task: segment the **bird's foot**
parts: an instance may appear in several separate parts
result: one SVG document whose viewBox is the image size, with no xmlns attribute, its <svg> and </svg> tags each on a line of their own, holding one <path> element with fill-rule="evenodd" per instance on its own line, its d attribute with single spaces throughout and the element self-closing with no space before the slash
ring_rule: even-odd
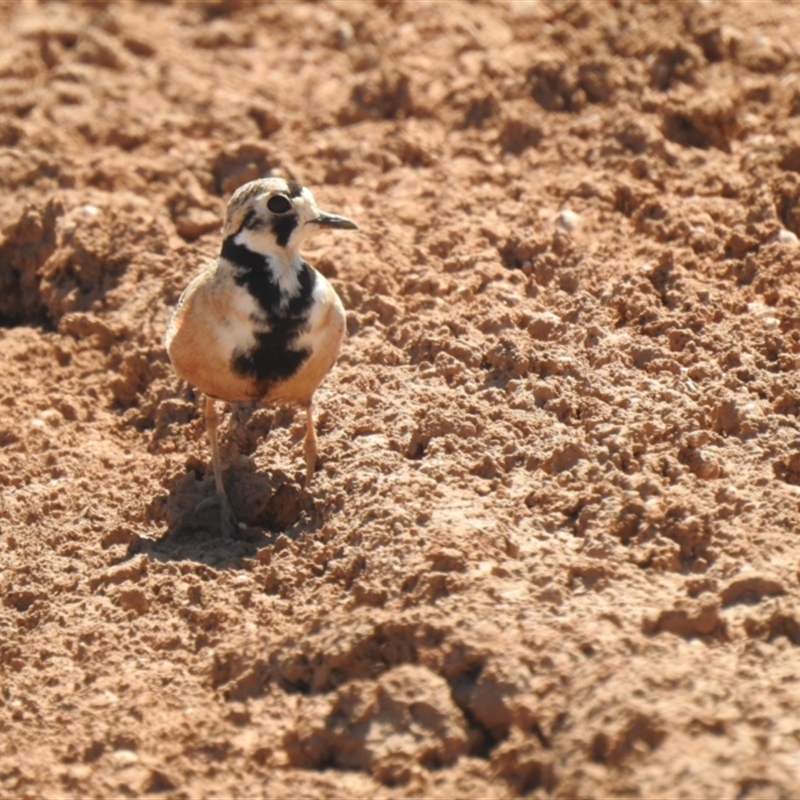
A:
<svg viewBox="0 0 800 800">
<path fill-rule="evenodd" d="M 200 513 L 214 506 L 219 506 L 220 514 L 220 531 L 223 538 L 232 538 L 239 529 L 240 525 L 233 512 L 227 499 L 224 495 L 216 494 L 204 499 L 195 507 L 195 514 Z"/>
</svg>

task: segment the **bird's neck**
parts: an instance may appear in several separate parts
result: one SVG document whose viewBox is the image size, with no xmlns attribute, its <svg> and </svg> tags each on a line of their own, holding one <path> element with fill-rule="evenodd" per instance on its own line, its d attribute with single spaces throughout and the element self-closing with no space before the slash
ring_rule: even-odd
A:
<svg viewBox="0 0 800 800">
<path fill-rule="evenodd" d="M 296 271 L 301 268 L 302 262 L 297 246 L 280 247 L 272 240 L 256 234 L 252 230 L 244 229 L 226 238 L 223 242 L 221 256 L 234 263 L 251 268 L 270 268 L 281 273 Z"/>
<path fill-rule="evenodd" d="M 296 249 L 259 246 L 258 240 L 243 231 L 235 235 L 229 236 L 223 241 L 220 257 L 232 264 L 240 278 L 236 281 L 248 286 L 252 283 L 260 285 L 271 284 L 278 290 L 282 299 L 287 302 L 297 295 L 301 289 L 300 274 L 303 270 L 304 263 Z"/>
</svg>

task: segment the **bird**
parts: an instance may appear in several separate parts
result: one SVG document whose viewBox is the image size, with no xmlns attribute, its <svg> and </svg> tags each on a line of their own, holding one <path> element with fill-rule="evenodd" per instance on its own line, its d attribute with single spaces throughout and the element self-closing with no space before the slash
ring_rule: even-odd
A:
<svg viewBox="0 0 800 800">
<path fill-rule="evenodd" d="M 319 210 L 311 191 L 293 180 L 270 176 L 242 184 L 231 196 L 224 217 L 220 255 L 186 286 L 170 318 L 164 344 L 176 374 L 205 395 L 204 414 L 206 431 L 210 446 L 222 536 L 230 538 L 239 526 L 225 489 L 217 434 L 219 419 L 215 402 L 295 405 L 306 409 L 306 429 L 304 441 L 305 485 L 308 489 L 316 466 L 317 442 L 313 412 L 313 395 L 337 359 L 345 333 L 345 311 L 341 300 L 327 279 L 303 259 L 299 251 L 301 243 L 318 228 L 357 230 L 357 225 L 346 217 Z"/>
</svg>

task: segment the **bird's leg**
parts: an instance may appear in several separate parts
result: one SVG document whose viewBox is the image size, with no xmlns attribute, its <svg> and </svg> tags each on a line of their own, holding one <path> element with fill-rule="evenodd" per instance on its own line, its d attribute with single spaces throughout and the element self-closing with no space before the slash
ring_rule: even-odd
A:
<svg viewBox="0 0 800 800">
<path fill-rule="evenodd" d="M 313 414 L 313 406 L 311 400 L 306 406 L 306 433 L 304 441 L 304 450 L 306 465 L 306 476 L 305 485 L 306 489 L 310 486 L 311 480 L 315 470 L 317 454 L 317 442 Z"/>
<path fill-rule="evenodd" d="M 206 396 L 205 411 L 205 417 L 206 429 L 211 448 L 213 468 L 218 502 L 220 506 L 220 525 L 222 536 L 228 538 L 232 536 L 238 525 L 229 503 L 223 481 L 222 468 L 217 435 L 219 419 L 213 398 Z"/>
</svg>

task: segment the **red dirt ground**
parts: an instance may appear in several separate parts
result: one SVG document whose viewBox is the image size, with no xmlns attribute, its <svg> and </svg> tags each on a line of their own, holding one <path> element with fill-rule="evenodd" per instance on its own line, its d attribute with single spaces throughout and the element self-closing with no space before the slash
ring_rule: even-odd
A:
<svg viewBox="0 0 800 800">
<path fill-rule="evenodd" d="M 800 10 L 792 3 L 453 2 L 193 3 L 4 3 L 0 8 L 0 791 L 3 797 L 563 797 L 787 798 L 800 796 L 800 397 L 797 373 L 800 362 Z M 183 287 L 218 250 L 224 203 L 238 184 L 273 172 L 309 185 L 322 207 L 354 218 L 361 232 L 320 233 L 303 255 L 331 279 L 348 309 L 348 336 L 341 358 L 317 395 L 321 464 L 310 491 L 303 490 L 303 416 L 290 409 L 239 409 L 222 424 L 226 484 L 245 529 L 235 542 L 220 539 L 215 511 L 194 512 L 214 490 L 198 395 L 174 376 L 162 345 L 167 319 Z"/>
</svg>

